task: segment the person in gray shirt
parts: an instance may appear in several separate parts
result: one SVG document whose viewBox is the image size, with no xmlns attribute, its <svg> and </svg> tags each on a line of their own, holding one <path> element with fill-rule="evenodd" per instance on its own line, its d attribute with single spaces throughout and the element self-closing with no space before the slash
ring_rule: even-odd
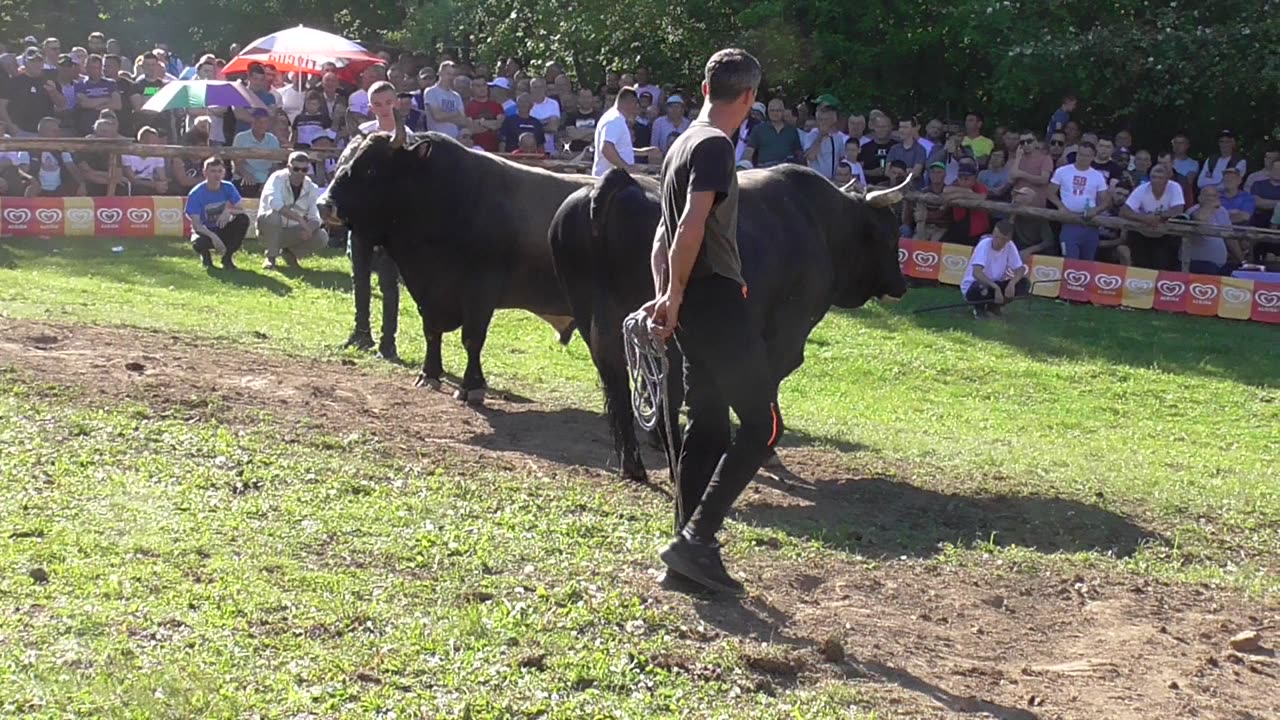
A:
<svg viewBox="0 0 1280 720">
<path fill-rule="evenodd" d="M 895 161 L 902 161 L 907 167 L 913 178 L 923 178 L 923 171 L 927 158 L 927 152 L 917 139 L 920 127 L 918 119 L 913 116 L 899 120 L 899 128 L 900 142 L 893 146 L 889 151 L 886 165 L 891 164 Z"/>
<path fill-rule="evenodd" d="M 470 121 L 465 114 L 462 98 L 453 88 L 453 82 L 456 75 L 455 64 L 451 61 L 445 61 L 439 67 L 437 83 L 423 93 L 423 102 L 427 115 L 427 126 L 428 130 L 442 133 L 456 139 L 460 125 L 469 125 Z"/>
</svg>

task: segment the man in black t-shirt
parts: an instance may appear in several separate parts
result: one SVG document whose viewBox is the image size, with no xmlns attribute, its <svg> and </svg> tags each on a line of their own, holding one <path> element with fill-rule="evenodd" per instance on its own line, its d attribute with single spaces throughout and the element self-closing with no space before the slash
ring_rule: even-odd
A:
<svg viewBox="0 0 1280 720">
<path fill-rule="evenodd" d="M 12 78 L 8 84 L 8 110 L 10 117 L 19 130 L 34 135 L 37 131 L 40 120 L 45 117 L 55 116 L 67 106 L 66 98 L 56 81 L 45 77 L 43 57 L 37 52 L 33 53 L 29 52 L 24 56 L 23 71 Z"/>
<path fill-rule="evenodd" d="M 602 114 L 596 106 L 596 99 L 590 88 L 582 87 L 577 94 L 577 106 L 565 113 L 561 132 L 563 137 L 567 139 L 570 152 L 580 152 L 593 145 L 595 128 Z"/>
<path fill-rule="evenodd" d="M 763 338 L 751 328 L 737 242 L 738 187 L 735 171 L 735 147 L 728 137 L 738 129 L 752 108 L 762 72 L 756 59 L 741 49 L 729 49 L 716 52 L 706 64 L 703 94 L 707 98 L 697 119 L 673 143 L 662 164 L 662 221 L 651 260 L 657 298 L 643 306 L 660 338 L 674 336 L 683 354 L 688 419 L 676 475 L 676 536 L 659 556 L 669 569 L 664 584 L 688 587 L 690 582 L 714 591 L 741 597 L 746 589 L 725 571 L 716 537 L 730 509 L 770 453 L 782 431 L 775 401 L 777 384 L 770 369 Z M 741 426 L 730 444 L 729 408 L 737 414 Z"/>
<path fill-rule="evenodd" d="M 118 55 L 106 55 L 103 59 L 103 77 L 116 83 L 117 91 L 121 99 L 120 109 L 116 111 L 121 135 L 134 135 L 133 120 L 133 109 L 131 97 L 134 93 L 133 84 L 131 79 L 122 74 L 123 59 Z"/>
</svg>

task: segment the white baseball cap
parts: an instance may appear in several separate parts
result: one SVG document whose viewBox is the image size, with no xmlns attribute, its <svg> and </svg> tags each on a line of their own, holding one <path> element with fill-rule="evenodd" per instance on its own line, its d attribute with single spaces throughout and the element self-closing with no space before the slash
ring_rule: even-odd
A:
<svg viewBox="0 0 1280 720">
<path fill-rule="evenodd" d="M 493 87 L 499 87 L 505 90 L 509 90 L 511 87 L 510 81 L 504 77 L 498 77 L 488 83 L 488 86 Z"/>
</svg>

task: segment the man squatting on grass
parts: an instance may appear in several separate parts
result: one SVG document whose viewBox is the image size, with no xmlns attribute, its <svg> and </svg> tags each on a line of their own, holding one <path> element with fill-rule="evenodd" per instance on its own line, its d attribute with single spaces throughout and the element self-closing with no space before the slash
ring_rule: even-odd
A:
<svg viewBox="0 0 1280 720">
<path fill-rule="evenodd" d="M 203 173 L 205 180 L 193 187 L 188 196 L 185 209 L 193 228 L 191 239 L 192 247 L 201 258 L 205 268 L 213 267 L 211 251 L 216 250 L 221 254 L 222 268 L 227 269 L 236 269 L 231 257 L 241 246 L 249 226 L 249 219 L 241 205 L 242 197 L 232 183 L 224 181 L 226 170 L 224 162 L 218 158 L 208 158 L 203 165 Z"/>
<path fill-rule="evenodd" d="M 961 285 L 961 290 L 966 300 L 973 304 L 974 318 L 980 318 L 989 313 L 1001 315 L 1001 306 L 1017 296 L 1026 296 L 1030 291 L 1030 282 L 1026 279 L 1027 269 L 1016 246 L 1012 241 L 1013 227 L 1009 219 L 998 222 L 992 235 L 986 236 L 979 241 L 972 254 Z"/>
<path fill-rule="evenodd" d="M 738 596 L 745 594 L 745 587 L 725 571 L 716 537 L 731 507 L 755 475 L 781 435 L 782 427 L 774 400 L 778 384 L 772 377 L 762 336 L 751 329 L 736 234 L 738 187 L 735 171 L 735 148 L 729 138 L 744 122 L 754 103 L 762 72 L 757 59 L 740 49 L 726 49 L 713 54 L 706 66 L 702 91 L 706 100 L 697 119 L 674 142 L 665 157 L 661 173 L 662 217 L 651 260 L 657 298 L 643 305 L 659 337 L 673 336 L 683 353 L 688 417 L 677 474 L 677 535 L 659 555 L 669 570 L 663 584 L 693 590 L 692 582 L 707 589 Z M 740 419 L 740 428 L 730 444 L 730 406 Z"/>
</svg>

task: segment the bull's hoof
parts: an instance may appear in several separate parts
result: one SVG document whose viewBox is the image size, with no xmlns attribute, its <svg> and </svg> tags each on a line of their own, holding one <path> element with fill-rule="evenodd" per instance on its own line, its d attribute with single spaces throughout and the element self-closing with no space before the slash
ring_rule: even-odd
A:
<svg viewBox="0 0 1280 720">
<path fill-rule="evenodd" d="M 479 407 L 484 404 L 485 396 L 485 388 L 481 387 L 473 389 L 465 389 L 459 388 L 453 394 L 453 399 L 467 404 L 473 407 Z"/>
<path fill-rule="evenodd" d="M 424 374 L 420 374 L 415 382 L 415 387 L 439 391 L 441 386 L 441 382 L 439 378 L 435 378 L 429 377 Z"/>
</svg>

